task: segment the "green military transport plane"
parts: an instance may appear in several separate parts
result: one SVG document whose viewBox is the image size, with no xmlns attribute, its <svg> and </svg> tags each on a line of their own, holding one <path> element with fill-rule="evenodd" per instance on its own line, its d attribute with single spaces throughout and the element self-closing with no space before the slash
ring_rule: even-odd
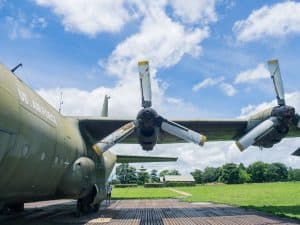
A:
<svg viewBox="0 0 300 225">
<path fill-rule="evenodd" d="M 135 119 L 114 119 L 107 117 L 107 97 L 105 101 L 101 117 L 64 117 L 10 71 L 0 64 L 0 206 L 2 210 L 11 210 L 20 211 L 24 209 L 24 202 L 67 198 L 78 199 L 78 211 L 85 212 L 92 210 L 98 210 L 100 203 L 105 197 L 105 187 L 106 183 L 115 163 L 126 162 L 147 162 L 176 161 L 177 158 L 116 155 L 106 150 L 118 143 L 139 143 L 144 150 L 152 150 L 155 144 L 166 143 L 191 142 L 202 146 L 207 139 L 203 134 L 207 135 L 210 141 L 234 140 L 241 151 L 252 145 L 262 147 L 271 147 L 285 137 L 300 137 L 300 118 L 293 107 L 285 105 L 284 95 L 280 72 L 277 60 L 268 61 L 278 100 L 278 106 L 263 111 L 245 120 L 184 120 L 170 121 L 158 114 L 151 106 L 151 88 L 148 61 L 143 61 L 138 63 L 141 88 L 142 108 Z M 299 150 L 293 154 L 299 155 Z"/>
</svg>

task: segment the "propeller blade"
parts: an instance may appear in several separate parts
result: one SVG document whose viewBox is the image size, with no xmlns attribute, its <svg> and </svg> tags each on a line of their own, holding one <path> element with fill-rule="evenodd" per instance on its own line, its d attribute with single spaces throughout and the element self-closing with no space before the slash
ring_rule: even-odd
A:
<svg viewBox="0 0 300 225">
<path fill-rule="evenodd" d="M 298 148 L 298 149 L 291 154 L 291 155 L 296 156 L 300 156 L 300 148 Z"/>
<path fill-rule="evenodd" d="M 107 136 L 92 146 L 93 150 L 99 155 L 100 155 L 116 144 L 119 143 L 131 134 L 132 134 L 135 128 L 135 123 L 133 122 L 129 122 Z"/>
<path fill-rule="evenodd" d="M 181 125 L 174 122 L 163 119 L 161 125 L 161 129 L 168 133 L 169 133 L 188 142 L 192 142 L 198 145 L 199 145 L 203 146 L 205 141 L 207 140 L 206 136 L 203 135 L 187 128 Z"/>
<path fill-rule="evenodd" d="M 152 104 L 151 99 L 151 85 L 149 67 L 149 62 L 147 61 L 140 61 L 139 63 L 138 61 L 138 66 L 139 72 L 141 89 L 142 99 L 142 107 L 146 108 L 151 107 Z"/>
<path fill-rule="evenodd" d="M 283 84 L 280 71 L 278 60 L 269 60 L 268 63 L 269 70 L 272 78 L 276 93 L 277 97 L 278 105 L 285 105 L 284 91 Z"/>
</svg>

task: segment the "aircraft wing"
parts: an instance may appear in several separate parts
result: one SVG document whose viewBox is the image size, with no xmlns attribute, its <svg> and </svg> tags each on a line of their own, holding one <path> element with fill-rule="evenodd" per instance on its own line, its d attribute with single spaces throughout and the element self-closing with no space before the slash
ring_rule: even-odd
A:
<svg viewBox="0 0 300 225">
<path fill-rule="evenodd" d="M 203 134 L 207 136 L 208 141 L 220 141 L 235 140 L 239 137 L 243 135 L 246 129 L 247 125 L 247 119 L 215 119 L 217 120 L 209 119 L 201 119 L 197 120 L 171 120 L 190 129 Z M 87 132 L 94 140 L 99 140 L 105 137 L 117 129 L 131 121 L 135 119 L 118 119 L 99 117 L 81 117 L 77 118 L 82 132 Z M 161 130 L 159 138 L 158 144 L 171 143 L 184 143 L 185 141 L 167 133 Z M 289 133 L 286 137 L 300 137 L 300 128 L 291 127 Z M 137 139 L 134 132 L 122 141 L 122 143 L 137 143 Z"/>
<path fill-rule="evenodd" d="M 208 141 L 220 141 L 231 140 L 235 139 L 235 137 L 240 135 L 247 126 L 247 120 L 174 120 L 175 122 L 180 124 L 195 131 L 200 132 L 204 134 L 208 137 Z M 79 125 L 82 132 L 86 133 L 90 136 L 95 140 L 99 140 L 105 137 L 120 127 L 134 119 L 114 119 L 101 117 L 99 118 L 85 117 L 87 118 L 79 118 Z M 161 130 L 159 139 L 159 143 L 183 143 L 184 141 Z M 137 143 L 137 139 L 134 132 L 121 143 Z"/>
<path fill-rule="evenodd" d="M 174 162 L 178 160 L 178 158 L 176 157 L 161 157 L 145 156 L 141 156 L 123 155 L 117 155 L 117 159 L 116 162 L 119 163 L 141 163 L 158 162 Z"/>
</svg>

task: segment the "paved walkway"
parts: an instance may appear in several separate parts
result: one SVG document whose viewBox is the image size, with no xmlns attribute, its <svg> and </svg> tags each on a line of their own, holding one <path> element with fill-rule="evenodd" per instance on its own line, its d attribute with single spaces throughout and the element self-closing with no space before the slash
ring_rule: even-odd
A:
<svg viewBox="0 0 300 225">
<path fill-rule="evenodd" d="M 282 218 L 258 212 L 253 210 L 248 210 L 226 205 L 207 203 L 194 203 L 194 204 L 183 202 L 173 199 L 165 199 L 161 200 L 125 200 L 115 201 L 109 206 L 103 205 L 99 212 L 79 217 L 75 217 L 75 210 L 76 202 L 72 201 L 59 202 L 55 201 L 54 202 L 33 203 L 26 205 L 25 212 L 16 215 L 0 216 L 0 224 L 33 225 L 78 224 L 99 225 L 103 224 L 112 225 L 200 225 L 236 225 L 240 224 L 245 225 L 285 225 L 300 224 L 299 221 Z"/>
</svg>

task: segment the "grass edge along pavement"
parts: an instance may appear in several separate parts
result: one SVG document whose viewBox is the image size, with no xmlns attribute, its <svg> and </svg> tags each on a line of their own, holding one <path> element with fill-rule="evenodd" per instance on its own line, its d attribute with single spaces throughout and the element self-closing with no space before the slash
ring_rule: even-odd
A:
<svg viewBox="0 0 300 225">
<path fill-rule="evenodd" d="M 278 182 L 274 183 L 247 184 L 235 185 L 200 185 L 193 187 L 179 187 L 175 189 L 192 194 L 193 196 L 182 199 L 183 201 L 192 202 L 206 202 L 221 203 L 236 206 L 253 209 L 281 216 L 285 216 L 291 218 L 295 218 L 300 220 L 300 182 Z"/>
<path fill-rule="evenodd" d="M 173 189 L 191 194 L 192 196 L 183 196 L 167 188 L 145 188 L 141 187 L 133 188 L 114 188 L 112 195 L 113 199 L 151 199 L 174 198 L 179 198 L 183 201 L 192 202 L 209 202 L 220 203 L 254 209 L 265 212 L 297 219 L 300 220 L 300 182 L 279 182 L 275 183 L 248 184 L 234 185 L 227 185 L 223 184 L 213 185 L 199 185 L 192 187 L 174 187 Z"/>
</svg>

